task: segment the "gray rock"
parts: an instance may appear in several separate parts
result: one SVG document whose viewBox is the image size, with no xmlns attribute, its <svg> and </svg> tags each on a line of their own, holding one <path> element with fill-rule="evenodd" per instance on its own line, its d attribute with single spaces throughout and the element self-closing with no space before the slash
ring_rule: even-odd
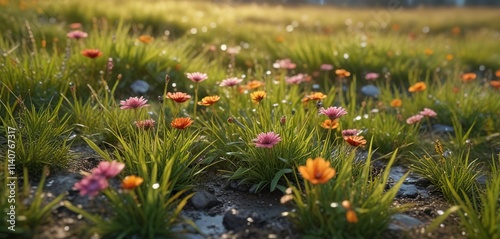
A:
<svg viewBox="0 0 500 239">
<path fill-rule="evenodd" d="M 424 187 L 424 188 L 430 185 L 431 185 L 430 179 L 429 181 L 427 178 L 421 177 L 423 178 L 419 178 L 415 183 L 415 185 L 419 186 L 420 187 Z"/>
<path fill-rule="evenodd" d="M 418 190 L 416 186 L 412 184 L 402 184 L 396 196 L 402 198 L 416 198 L 418 195 Z"/>
<path fill-rule="evenodd" d="M 361 93 L 362 93 L 367 96 L 373 97 L 377 97 L 379 95 L 380 91 L 376 86 L 369 84 L 371 85 L 366 85 L 361 88 Z"/>
<path fill-rule="evenodd" d="M 444 125 L 440 124 L 435 124 L 432 126 L 434 134 L 435 133 L 442 133 L 440 134 L 447 133 L 452 133 L 454 132 L 454 128 L 451 126 Z"/>
<path fill-rule="evenodd" d="M 423 225 L 423 222 L 418 219 L 405 214 L 395 214 L 392 216 L 392 220 L 393 218 L 395 224 L 404 227 L 408 228 L 413 227 L 417 227 Z"/>
<path fill-rule="evenodd" d="M 58 175 L 47 178 L 46 183 L 44 187 L 44 191 L 52 193 L 55 197 L 63 193 L 69 192 L 72 193 L 76 192 L 73 188 L 74 184 L 80 180 L 83 176 L 79 174 L 75 173 L 68 173 L 70 174 Z"/>
<path fill-rule="evenodd" d="M 149 90 L 150 86 L 146 81 L 140 80 L 135 80 L 130 86 L 130 87 L 135 94 L 143 94 L 147 92 Z"/>
<path fill-rule="evenodd" d="M 223 219 L 223 223 L 224 227 L 228 230 L 234 230 L 243 228 L 252 225 L 257 225 L 262 223 L 263 221 L 259 215 L 255 212 L 253 212 L 245 210 L 238 210 L 235 208 L 232 208 L 225 212 Z"/>
<path fill-rule="evenodd" d="M 221 204 L 214 195 L 206 191 L 197 191 L 190 200 L 193 205 L 196 209 L 205 209 L 213 207 L 218 205 Z"/>
</svg>

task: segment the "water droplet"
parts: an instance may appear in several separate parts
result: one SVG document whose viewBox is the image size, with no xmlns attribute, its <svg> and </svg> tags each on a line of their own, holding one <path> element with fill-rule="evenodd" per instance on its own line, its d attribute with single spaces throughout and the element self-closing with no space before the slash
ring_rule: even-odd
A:
<svg viewBox="0 0 500 239">
<path fill-rule="evenodd" d="M 339 204 L 335 202 L 332 202 L 330 205 L 330 207 L 335 208 L 337 208 Z"/>
<path fill-rule="evenodd" d="M 157 183 L 156 183 L 152 185 L 153 190 L 154 189 L 157 189 L 161 186 Z"/>
</svg>

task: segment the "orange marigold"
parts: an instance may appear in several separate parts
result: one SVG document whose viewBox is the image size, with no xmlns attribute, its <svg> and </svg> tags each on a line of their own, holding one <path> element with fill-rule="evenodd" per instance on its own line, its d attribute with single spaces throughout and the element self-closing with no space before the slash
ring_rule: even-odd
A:
<svg viewBox="0 0 500 239">
<path fill-rule="evenodd" d="M 249 82 L 248 82 L 245 87 L 245 88 L 249 90 L 254 89 L 256 89 L 263 86 L 265 84 L 262 82 L 257 80 L 253 80 Z"/>
<path fill-rule="evenodd" d="M 500 78 L 500 69 L 495 72 L 495 76 L 498 78 Z"/>
<path fill-rule="evenodd" d="M 424 51 L 424 54 L 429 56 L 433 54 L 434 53 L 432 49 L 428 48 L 427 47 Z"/>
<path fill-rule="evenodd" d="M 346 213 L 346 219 L 348 223 L 357 223 L 359 221 L 357 216 L 354 210 L 348 210 Z"/>
<path fill-rule="evenodd" d="M 198 105 L 209 106 L 213 105 L 214 104 L 220 100 L 220 97 L 216 95 L 217 96 L 207 96 L 203 98 L 199 103 L 198 101 Z"/>
<path fill-rule="evenodd" d="M 424 91 L 426 89 L 426 85 L 425 82 L 418 82 L 414 84 L 415 85 L 410 86 L 408 90 L 413 93 L 414 92 Z"/>
<path fill-rule="evenodd" d="M 396 108 L 401 106 L 402 104 L 402 100 L 397 98 L 398 99 L 394 99 L 390 102 L 390 106 Z"/>
<path fill-rule="evenodd" d="M 493 88 L 499 90 L 500 88 L 500 81 L 491 81 L 490 84 Z"/>
<path fill-rule="evenodd" d="M 349 144 L 355 147 L 360 146 L 362 146 L 366 144 L 367 142 L 364 138 L 363 136 L 343 136 L 344 140 Z"/>
<path fill-rule="evenodd" d="M 84 49 L 81 53 L 83 56 L 93 59 L 98 57 L 102 55 L 102 52 L 100 50 L 96 49 Z"/>
<path fill-rule="evenodd" d="M 346 69 L 337 69 L 335 72 L 337 76 L 342 77 L 348 77 L 352 74 L 350 72 L 345 70 Z"/>
<path fill-rule="evenodd" d="M 311 100 L 318 101 L 323 99 L 327 97 L 327 95 L 325 95 L 321 92 L 312 92 L 311 94 L 306 96 L 306 97 L 302 99 L 302 102 L 307 102 Z"/>
<path fill-rule="evenodd" d="M 465 82 L 469 82 L 474 81 L 477 77 L 478 76 L 474 73 L 464 73 L 466 74 L 462 74 L 461 77 L 462 81 Z"/>
<path fill-rule="evenodd" d="M 130 175 L 125 177 L 122 182 L 122 188 L 130 190 L 135 188 L 139 186 L 143 183 L 143 179 L 140 177 L 134 175 Z"/>
<path fill-rule="evenodd" d="M 190 126 L 194 121 L 192 120 L 188 117 L 183 117 L 179 118 L 175 118 L 171 123 L 171 126 L 178 129 L 184 129 Z"/>
<path fill-rule="evenodd" d="M 338 120 L 335 120 L 333 121 L 329 119 L 327 119 L 321 123 L 321 127 L 325 128 L 326 129 L 334 129 L 338 128 L 339 124 Z"/>
<path fill-rule="evenodd" d="M 266 96 L 266 92 L 264 91 L 255 91 L 250 94 L 250 96 L 253 102 L 258 103 L 263 100 Z"/>
<path fill-rule="evenodd" d="M 147 44 L 153 42 L 154 38 L 152 36 L 148 35 L 142 35 L 137 39 L 143 43 Z"/>
<path fill-rule="evenodd" d="M 308 181 L 313 184 L 323 184 L 327 182 L 336 175 L 336 170 L 330 166 L 330 162 L 320 157 L 314 159 L 308 158 L 305 166 L 303 165 L 298 167 L 299 172 L 301 173 L 302 177 Z"/>
</svg>

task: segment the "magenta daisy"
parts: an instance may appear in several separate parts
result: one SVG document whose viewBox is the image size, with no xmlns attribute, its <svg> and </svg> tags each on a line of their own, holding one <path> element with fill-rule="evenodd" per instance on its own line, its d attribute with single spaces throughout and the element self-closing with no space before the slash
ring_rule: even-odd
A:
<svg viewBox="0 0 500 239">
<path fill-rule="evenodd" d="M 420 122 L 423 118 L 424 116 L 420 114 L 416 114 L 418 115 L 414 115 L 410 117 L 406 120 L 407 124 L 414 124 Z"/>
<path fill-rule="evenodd" d="M 257 135 L 257 138 L 253 139 L 252 142 L 256 144 L 255 145 L 256 147 L 267 148 L 271 148 L 282 140 L 279 136 L 280 135 L 273 132 L 268 132 L 266 133 L 261 133 Z"/>
<path fill-rule="evenodd" d="M 287 58 L 286 59 L 278 60 L 273 64 L 273 67 L 277 69 L 294 69 L 296 68 L 296 64 L 291 61 L 291 59 Z"/>
<path fill-rule="evenodd" d="M 120 101 L 120 105 L 121 105 L 120 109 L 133 109 L 142 108 L 150 105 L 148 104 L 147 103 L 147 99 L 145 99 L 141 96 L 140 98 L 136 97 L 129 97 L 129 99 Z"/>
<path fill-rule="evenodd" d="M 320 70 L 325 71 L 331 71 L 333 69 L 333 65 L 329 64 L 323 64 L 320 66 Z"/>
<path fill-rule="evenodd" d="M 108 182 L 104 176 L 94 174 L 90 174 L 75 184 L 73 188 L 75 190 L 79 190 L 81 196 L 88 196 L 91 198 L 95 197 L 99 192 L 105 189 L 109 186 Z"/>
<path fill-rule="evenodd" d="M 219 85 L 219 86 L 224 87 L 231 87 L 236 85 L 242 82 L 244 80 L 239 78 L 233 77 L 233 78 L 229 78 L 222 81 Z"/>
<path fill-rule="evenodd" d="M 379 78 L 379 74 L 377 73 L 375 73 L 371 72 L 373 73 L 368 73 L 365 75 L 365 79 L 369 81 L 373 81 Z"/>
<path fill-rule="evenodd" d="M 114 177 L 120 173 L 123 169 L 125 166 L 125 164 L 118 162 L 114 160 L 110 162 L 106 161 L 101 161 L 98 166 L 99 167 L 92 169 L 92 174 L 106 178 L 110 178 Z"/>
<path fill-rule="evenodd" d="M 361 133 L 361 130 L 355 129 L 345 129 L 347 130 L 342 130 L 342 135 L 343 137 L 352 136 L 356 136 Z"/>
<path fill-rule="evenodd" d="M 76 39 L 78 40 L 82 38 L 87 38 L 88 36 L 88 34 L 87 33 L 80 30 L 74 30 L 76 31 L 72 31 L 68 33 L 67 32 L 67 37 L 72 39 Z"/>
<path fill-rule="evenodd" d="M 187 78 L 194 82 L 201 82 L 207 79 L 208 79 L 208 78 L 207 74 L 198 72 L 193 72 L 195 73 L 187 73 Z"/>
<path fill-rule="evenodd" d="M 305 75 L 303 74 L 298 74 L 298 75 L 287 77 L 286 77 L 285 81 L 289 84 L 298 84 L 302 83 L 305 79 Z"/>
<path fill-rule="evenodd" d="M 332 121 L 341 117 L 342 116 L 347 114 L 347 112 L 344 108 L 340 107 L 335 107 L 335 106 L 333 107 L 328 107 L 327 109 L 323 108 L 323 107 L 319 109 L 319 114 L 322 114 L 328 116 Z"/>
<path fill-rule="evenodd" d="M 424 108 L 424 110 L 420 112 L 420 116 L 421 115 L 429 117 L 436 117 L 437 115 L 437 113 L 431 109 L 427 108 Z"/>
</svg>

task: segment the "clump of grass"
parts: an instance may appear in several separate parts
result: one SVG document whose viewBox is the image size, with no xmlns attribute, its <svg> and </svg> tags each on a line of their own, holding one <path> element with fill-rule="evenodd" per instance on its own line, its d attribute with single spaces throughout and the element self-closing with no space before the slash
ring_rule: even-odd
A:
<svg viewBox="0 0 500 239">
<path fill-rule="evenodd" d="M 303 186 L 292 186 L 282 198 L 282 203 L 291 200 L 294 210 L 288 213 L 294 225 L 301 232 L 303 237 L 320 238 L 355 238 L 378 237 L 387 227 L 391 219 L 391 215 L 403 209 L 392 207 L 393 199 L 407 175 L 403 177 L 390 189 L 386 191 L 386 185 L 389 178 L 390 169 L 396 157 L 397 149 L 393 154 L 386 167 L 381 175 L 374 175 L 371 168 L 372 160 L 371 145 L 365 163 L 356 163 L 356 148 L 346 148 L 349 154 L 342 154 L 337 158 L 328 159 L 325 163 L 313 162 L 325 160 L 322 158 L 308 159 L 307 165 L 298 167 L 304 180 Z M 333 170 L 333 174 L 328 176 L 328 170 Z M 331 168 L 330 165 L 337 165 Z"/>
</svg>

